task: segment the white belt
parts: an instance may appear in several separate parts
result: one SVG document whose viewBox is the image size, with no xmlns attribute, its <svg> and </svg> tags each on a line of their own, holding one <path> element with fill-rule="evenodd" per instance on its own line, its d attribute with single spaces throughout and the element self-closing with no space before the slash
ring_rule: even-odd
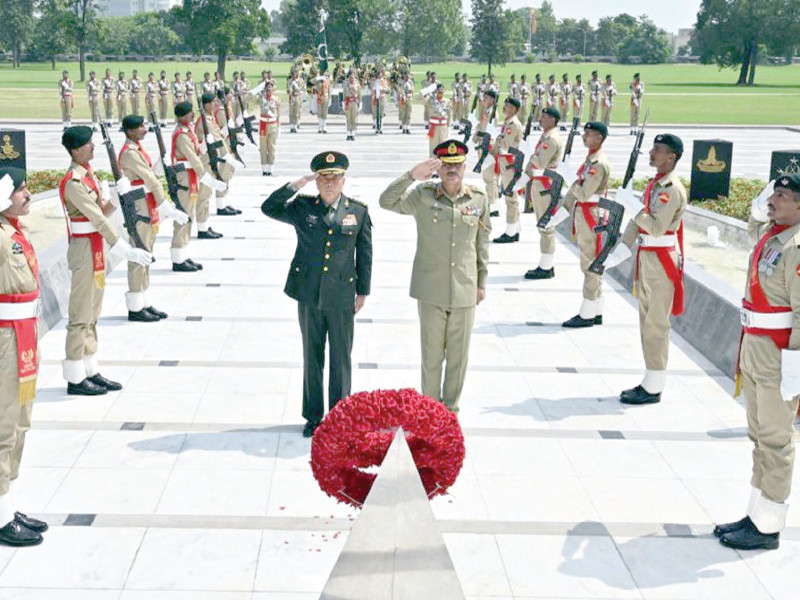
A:
<svg viewBox="0 0 800 600">
<path fill-rule="evenodd" d="M 37 299 L 31 301 L 15 303 L 0 303 L 0 320 L 22 320 L 24 319 L 35 318 L 37 315 L 39 300 Z"/>
<path fill-rule="evenodd" d="M 429 120 L 431 124 L 438 126 L 443 126 L 447 124 L 447 119 L 445 118 L 432 117 L 431 116 Z"/>
<path fill-rule="evenodd" d="M 577 204 L 586 205 L 595 205 L 599 204 L 600 196 L 596 194 L 591 196 L 591 197 L 584 201 L 577 202 Z"/>
<path fill-rule="evenodd" d="M 638 240 L 640 247 L 668 248 L 672 248 L 675 246 L 676 238 L 675 234 L 671 234 L 660 236 L 653 236 L 646 234 L 640 234 Z"/>
<path fill-rule="evenodd" d="M 765 313 L 755 312 L 745 308 L 740 308 L 740 319 L 743 326 L 752 328 L 776 330 L 787 329 L 792 329 L 794 318 L 792 311 L 772 313 Z"/>
<path fill-rule="evenodd" d="M 534 168 L 533 170 L 532 168 L 532 177 L 536 178 L 539 177 L 543 177 L 544 175 L 544 169 L 538 169 Z"/>
<path fill-rule="evenodd" d="M 91 222 L 87 221 L 70 221 L 70 229 L 73 234 L 88 234 L 95 233 L 98 231 L 95 227 Z"/>
<path fill-rule="evenodd" d="M 267 125 L 277 124 L 278 122 L 278 120 L 276 119 L 272 120 L 268 119 L 262 117 L 261 119 L 260 117 L 261 122 L 265 123 Z"/>
</svg>

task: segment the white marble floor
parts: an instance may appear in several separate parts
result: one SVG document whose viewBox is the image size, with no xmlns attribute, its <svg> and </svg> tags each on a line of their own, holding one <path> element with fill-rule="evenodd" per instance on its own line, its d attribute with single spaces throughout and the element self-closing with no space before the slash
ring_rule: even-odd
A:
<svg viewBox="0 0 800 600">
<path fill-rule="evenodd" d="M 218 241 L 192 241 L 191 255 L 206 266 L 202 273 L 171 273 L 167 226 L 157 240 L 150 295 L 154 305 L 171 314 L 164 323 L 136 324 L 125 321 L 125 272 L 110 274 L 99 332 L 102 373 L 125 384 L 123 391 L 98 398 L 67 397 L 60 373 L 65 331 L 63 321 L 42 339 L 43 363 L 32 432 L 28 436 L 20 479 L 15 485 L 21 507 L 53 524 L 42 546 L 25 549 L 0 548 L 0 600 L 316 600 L 358 511 L 331 501 L 318 488 L 308 464 L 310 442 L 301 437 L 301 357 L 295 303 L 281 293 L 295 241 L 292 229 L 261 216 L 258 205 L 285 178 L 262 179 L 252 168 L 235 180 L 231 197 L 244 215 L 213 218 L 212 226 L 226 236 Z M 795 600 L 800 592 L 800 491 L 793 494 L 788 527 L 776 553 L 735 552 L 721 547 L 711 534 L 713 523 L 739 518 L 747 500 L 750 452 L 743 408 L 729 396 L 733 383 L 677 337 L 672 340 L 668 385 L 661 405 L 625 408 L 614 397 L 621 389 L 637 384 L 643 368 L 634 300 L 613 283 L 606 284 L 605 326 L 570 332 L 558 326 L 579 309 L 581 277 L 568 240 L 559 239 L 555 279 L 534 284 L 521 277 L 539 258 L 535 224 L 524 214 L 522 243 L 492 247 L 487 301 L 478 308 L 460 420 L 466 434 L 467 460 L 455 486 L 432 504 L 469 600 L 525 598 L 770 599 Z M 374 226 L 373 290 L 355 328 L 353 390 L 419 385 L 418 328 L 415 303 L 407 296 L 415 236 L 413 220 L 380 210 L 376 197 L 389 180 L 358 163 L 346 189 L 369 204 Z M 386 159 L 385 137 L 366 140 L 381 171 L 402 172 L 425 154 L 426 146 Z M 292 148 L 297 165 L 279 161 L 279 171 L 303 172 L 315 147 Z M 329 135 L 330 147 L 349 148 Z M 254 150 L 248 147 L 247 162 L 257 164 Z"/>
</svg>

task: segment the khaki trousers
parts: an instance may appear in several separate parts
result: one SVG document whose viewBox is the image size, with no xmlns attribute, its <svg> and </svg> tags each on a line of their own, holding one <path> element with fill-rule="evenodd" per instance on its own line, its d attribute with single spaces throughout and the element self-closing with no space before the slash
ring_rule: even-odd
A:
<svg viewBox="0 0 800 600">
<path fill-rule="evenodd" d="M 638 290 L 640 333 L 644 359 L 647 370 L 663 371 L 667 368 L 671 324 L 670 319 L 673 303 L 674 285 L 667 275 L 656 253 L 652 251 L 641 251 L 639 254 L 637 286 Z M 672 251 L 673 257 L 677 266 L 677 253 Z"/>
<path fill-rule="evenodd" d="M 506 204 L 506 221 L 510 224 L 519 222 L 519 195 L 512 192 L 511 196 L 504 195 L 504 199 Z M 500 163 L 500 172 L 501 187 L 498 191 L 498 193 L 505 189 L 513 178 L 514 172 L 513 165 L 509 165 L 503 157 Z"/>
<path fill-rule="evenodd" d="M 329 102 L 329 98 L 323 97 L 320 101 L 317 106 L 317 117 L 320 119 L 326 119 L 328 115 Z"/>
<path fill-rule="evenodd" d="M 291 125 L 296 125 L 299 123 L 302 105 L 302 99 L 299 97 L 290 100 L 289 109 L 289 119 Z"/>
<path fill-rule="evenodd" d="M 380 99 L 381 125 L 383 126 L 386 120 L 386 101 L 384 97 Z M 377 104 L 373 102 L 372 107 L 372 121 L 374 125 L 377 124 Z"/>
<path fill-rule="evenodd" d="M 279 124 L 267 125 L 266 130 L 266 135 L 260 136 L 260 144 L 261 164 L 274 164 L 275 160 L 276 148 L 279 131 Z"/>
<path fill-rule="evenodd" d="M 140 93 L 131 93 L 131 111 L 133 115 L 140 115 Z M 148 116 L 149 119 L 149 115 Z"/>
<path fill-rule="evenodd" d="M 462 391 L 467 369 L 471 335 L 474 321 L 475 307 L 450 309 L 418 301 L 420 321 L 422 368 L 421 366 L 422 394 L 443 402 L 452 412 L 458 412 L 458 402 Z M 447 363 L 444 367 L 444 382 L 442 382 L 443 363 Z"/>
<path fill-rule="evenodd" d="M 494 171 L 494 159 L 489 153 L 485 160 L 481 175 L 485 185 L 490 205 L 492 205 L 496 202 L 499 193 L 498 191 L 497 176 Z"/>
<path fill-rule="evenodd" d="M 120 124 L 126 115 L 127 117 L 127 99 L 124 97 L 117 99 L 118 116 Z"/>
<path fill-rule="evenodd" d="M 91 244 L 89 238 L 75 237 L 69 243 L 67 256 L 69 269 L 71 273 L 71 289 L 69 298 L 68 319 L 66 342 L 66 359 L 71 360 L 82 360 L 85 355 L 94 355 L 97 351 L 97 336 L 96 325 L 101 312 L 104 290 L 97 287 L 94 277 L 94 270 Z"/>
<path fill-rule="evenodd" d="M 641 107 L 641 102 L 639 106 L 637 106 L 633 103 L 631 103 L 630 112 L 630 125 L 632 129 L 638 127 L 640 115 Z"/>
<path fill-rule="evenodd" d="M 751 485 L 761 490 L 764 497 L 771 501 L 781 503 L 786 501 L 790 495 L 795 452 L 793 438 L 794 433 L 793 422 L 798 410 L 798 398 L 788 402 L 784 402 L 779 389 L 781 374 L 781 352 L 769 337 L 745 334 L 742 343 L 740 358 L 743 391 L 745 395 L 748 426 L 748 436 L 754 444 L 752 455 L 753 463 Z"/>
<path fill-rule="evenodd" d="M 542 104 L 538 104 L 534 106 L 533 121 L 533 126 L 538 126 L 542 111 Z"/>
<path fill-rule="evenodd" d="M 145 106 L 149 117 L 151 113 L 156 112 L 157 108 L 155 99 L 149 96 L 145 96 Z"/>
<path fill-rule="evenodd" d="M 410 126 L 411 115 L 411 111 L 412 105 L 410 101 L 406 101 L 406 104 L 399 104 L 399 118 L 402 125 L 407 127 Z"/>
<path fill-rule="evenodd" d="M 188 246 L 191 234 L 192 222 L 197 222 L 197 209 L 198 201 L 197 197 L 190 198 L 188 191 L 178 189 L 178 197 L 181 204 L 191 219 L 184 225 L 173 222 L 173 235 L 171 248 L 184 248 Z M 179 177 L 179 183 L 182 185 L 189 185 L 183 180 L 185 177 Z M 206 186 L 200 185 L 201 190 Z"/>
<path fill-rule="evenodd" d="M 429 155 L 433 158 L 433 151 L 436 146 L 443 142 L 447 140 L 447 138 L 449 127 L 446 125 L 442 125 L 440 126 L 435 126 L 434 132 L 433 136 L 428 138 L 429 140 Z"/>
<path fill-rule="evenodd" d="M 359 101 L 354 101 L 349 104 L 345 111 L 347 132 L 353 132 L 357 130 L 358 117 L 359 111 Z"/>
<path fill-rule="evenodd" d="M 542 195 L 544 190 L 542 184 L 537 180 L 532 180 L 530 184 L 531 196 L 531 200 L 537 220 L 541 219 L 549 207 L 551 199 L 549 193 Z M 539 229 L 540 243 L 540 250 L 541 254 L 555 254 L 555 228 L 545 230 Z"/>
<path fill-rule="evenodd" d="M 105 120 L 110 123 L 113 119 L 113 101 L 111 98 L 105 99 L 104 97 L 103 101 L 105 113 Z"/>
<path fill-rule="evenodd" d="M 602 277 L 596 274 L 589 272 L 588 268 L 596 256 L 596 234 L 591 230 L 584 217 L 582 208 L 576 204 L 574 211 L 574 221 L 578 246 L 580 253 L 580 268 L 584 275 L 583 292 L 583 298 L 587 300 L 596 300 L 602 296 Z M 599 224 L 599 218 L 598 216 L 599 210 L 596 206 L 590 209 L 595 219 Z"/>
<path fill-rule="evenodd" d="M 19 385 L 16 337 L 13 328 L 0 328 L 0 496 L 7 494 L 9 490 L 9 483 L 18 477 L 20 464 L 26 433 L 30 428 L 33 401 L 22 404 L 18 401 Z"/>
<path fill-rule="evenodd" d="M 72 120 L 72 98 L 61 99 L 62 118 L 62 122 L 66 123 Z"/>
<path fill-rule="evenodd" d="M 589 121 L 596 121 L 600 102 L 596 100 L 590 99 L 590 114 Z"/>
<path fill-rule="evenodd" d="M 603 122 L 606 126 L 610 125 L 611 119 L 611 114 L 613 109 L 613 105 L 608 107 L 604 106 L 603 109 Z"/>
<path fill-rule="evenodd" d="M 528 107 L 527 103 L 522 103 L 517 115 L 524 129 L 525 125 L 526 127 L 527 121 L 528 111 Z"/>
<path fill-rule="evenodd" d="M 128 282 L 128 287 L 130 292 L 142 292 L 149 289 L 149 265 L 147 266 L 132 262 L 128 262 L 128 268 L 127 272 Z M 158 225 L 154 226 L 140 221 L 137 224 L 137 232 L 141 238 L 144 245 L 148 251 L 152 253 L 154 243 L 158 230 Z"/>
<path fill-rule="evenodd" d="M 100 112 L 99 114 L 100 109 L 99 102 L 97 98 L 92 98 L 90 97 L 88 101 L 89 105 L 89 108 L 93 124 L 99 123 L 100 119 Z"/>
<path fill-rule="evenodd" d="M 167 120 L 168 97 L 165 93 L 164 95 L 159 95 L 159 106 L 160 118 L 163 122 Z"/>
</svg>

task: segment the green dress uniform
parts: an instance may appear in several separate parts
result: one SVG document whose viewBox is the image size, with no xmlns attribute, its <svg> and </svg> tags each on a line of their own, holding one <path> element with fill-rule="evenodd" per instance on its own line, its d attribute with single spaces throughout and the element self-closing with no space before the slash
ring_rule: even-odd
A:
<svg viewBox="0 0 800 600">
<path fill-rule="evenodd" d="M 329 409 L 333 408 L 337 401 L 349 395 L 351 386 L 351 353 L 353 340 L 355 296 L 368 296 L 371 285 L 372 253 L 371 223 L 366 205 L 343 195 L 328 208 L 320 196 L 300 195 L 290 182 L 275 191 L 261 205 L 262 212 L 269 217 L 294 226 L 297 237 L 297 247 L 290 267 L 284 292 L 298 302 L 298 317 L 302 335 L 304 361 L 303 416 L 312 428 L 322 420 L 324 412 L 323 375 L 326 337 L 330 348 L 330 369 L 328 391 Z M 318 173 L 344 172 L 348 164 L 345 156 L 337 152 L 324 152 L 312 160 L 312 170 Z"/>
<path fill-rule="evenodd" d="M 447 196 L 440 182 L 425 182 L 409 190 L 414 181 L 408 172 L 390 184 L 380 197 L 380 206 L 397 213 L 414 216 L 417 229 L 417 245 L 409 294 L 419 302 L 422 365 L 421 369 L 422 393 L 442 402 L 453 412 L 457 412 L 467 369 L 469 348 L 478 290 L 485 288 L 488 275 L 490 221 L 488 199 L 481 188 L 463 184 L 456 197 Z M 444 160 L 450 157 L 466 158 L 467 146 L 449 139 L 437 148 L 436 155 Z M 442 383 L 443 363 L 446 364 Z"/>
</svg>

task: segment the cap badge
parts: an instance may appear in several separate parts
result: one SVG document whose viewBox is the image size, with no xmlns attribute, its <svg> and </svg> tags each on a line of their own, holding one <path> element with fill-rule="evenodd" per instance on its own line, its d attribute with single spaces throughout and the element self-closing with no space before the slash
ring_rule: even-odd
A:
<svg viewBox="0 0 800 600">
<path fill-rule="evenodd" d="M 785 178 L 781 180 L 781 184 L 782 186 L 786 186 L 789 182 L 790 181 L 786 178 Z"/>
<path fill-rule="evenodd" d="M 458 151 L 455 143 L 452 143 L 448 146 L 447 151 L 449 155 L 457 154 Z"/>
<path fill-rule="evenodd" d="M 331 164 L 335 162 L 335 157 L 333 153 L 328 153 L 325 159 L 326 163 Z"/>
</svg>

